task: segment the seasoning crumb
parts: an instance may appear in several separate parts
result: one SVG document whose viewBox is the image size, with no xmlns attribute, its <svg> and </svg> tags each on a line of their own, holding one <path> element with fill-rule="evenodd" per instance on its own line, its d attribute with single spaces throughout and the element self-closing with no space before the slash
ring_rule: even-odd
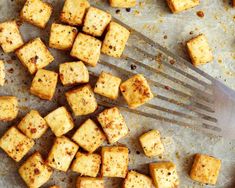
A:
<svg viewBox="0 0 235 188">
<path fill-rule="evenodd" d="M 162 38 L 167 39 L 168 38 L 167 35 L 163 35 L 165 36 Z"/>
<path fill-rule="evenodd" d="M 203 18 L 204 16 L 204 12 L 202 11 L 198 11 L 197 14 L 198 17 Z"/>
<path fill-rule="evenodd" d="M 131 65 L 131 70 L 134 70 L 138 67 L 136 65 L 132 64 Z"/>
<path fill-rule="evenodd" d="M 120 9 L 118 9 L 115 11 L 117 15 L 118 14 L 120 13 Z"/>
<path fill-rule="evenodd" d="M 126 11 L 129 12 L 131 11 L 131 8 L 126 8 Z"/>
</svg>

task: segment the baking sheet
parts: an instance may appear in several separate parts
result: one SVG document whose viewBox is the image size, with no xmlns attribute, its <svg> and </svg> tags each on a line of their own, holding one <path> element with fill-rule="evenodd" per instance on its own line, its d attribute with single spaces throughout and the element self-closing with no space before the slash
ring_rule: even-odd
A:
<svg viewBox="0 0 235 188">
<path fill-rule="evenodd" d="M 90 1 L 106 9 L 126 23 L 167 47 L 172 51 L 188 59 L 185 53 L 183 46 L 184 42 L 191 37 L 200 33 L 205 33 L 214 52 L 215 56 L 214 63 L 208 64 L 200 68 L 211 75 L 223 81 L 230 87 L 235 89 L 234 74 L 235 70 L 234 61 L 234 19 L 235 11 L 228 7 L 228 1 L 212 0 L 205 0 L 201 2 L 201 5 L 192 10 L 176 15 L 170 14 L 165 2 L 165 0 L 148 0 L 144 1 L 140 1 L 138 6 L 129 12 L 123 9 L 117 14 L 115 9 L 111 9 L 105 1 Z M 142 117 L 123 111 L 122 112 L 130 129 L 130 134 L 127 138 L 120 141 L 120 144 L 126 144 L 130 149 L 130 168 L 148 174 L 148 163 L 155 161 L 162 161 L 170 160 L 176 163 L 181 183 L 180 187 L 184 188 L 188 187 L 192 188 L 207 187 L 191 181 L 188 175 L 191 166 L 193 153 L 202 153 L 209 154 L 222 159 L 222 169 L 216 187 L 221 188 L 235 187 L 235 179 L 234 175 L 235 169 L 235 141 L 214 137 L 210 137 L 202 133 L 192 130 L 147 118 Z M 0 95 L 14 95 L 18 97 L 20 101 L 20 111 L 19 118 L 13 122 L 7 123 L 0 123 L 0 136 L 10 126 L 15 124 L 31 109 L 38 109 L 44 116 L 50 111 L 61 105 L 67 105 L 64 99 L 64 90 L 69 90 L 69 87 L 63 87 L 59 84 L 54 98 L 52 102 L 40 100 L 28 93 L 32 77 L 18 61 L 14 54 L 5 55 L 0 50 L 0 58 L 6 60 L 7 78 L 7 82 L 5 86 L 0 88 Z M 138 142 L 137 137 L 150 129 L 158 129 L 161 133 L 163 137 L 163 141 L 166 151 L 163 156 L 152 159 L 145 157 Z M 0 187 L 8 188 L 25 186 L 23 182 L 17 173 L 17 167 L 34 151 L 32 150 L 18 165 L 4 154 L 1 149 L 0 154 L 1 161 L 0 164 Z M 0 0 L 0 21 L 17 18 L 19 11 L 23 4 L 24 0 Z M 62 187 L 73 187 L 77 178 L 77 174 L 71 172 L 65 173 L 55 171 L 52 178 L 44 187 L 54 184 L 60 185 Z M 25 23 L 21 27 L 22 36 L 26 41 L 39 35 L 47 44 L 49 29 L 49 25 L 44 31 Z M 49 130 L 42 138 L 36 141 L 36 146 L 34 150 L 39 150 L 45 158 L 55 137 Z M 56 60 L 46 68 L 58 71 L 58 65 L 67 60 L 72 60 L 67 53 L 50 49 Z M 62 7 L 63 1 L 58 0 L 50 1 L 54 6 L 55 10 L 53 14 L 53 19 L 58 20 L 58 14 Z M 112 188 L 121 187 L 122 179 L 110 179 L 106 181 L 107 186 Z M 77 128 L 87 117 L 81 117 L 74 119 Z M 205 18 L 200 18 L 195 14 L 199 10 L 203 10 L 205 14 Z M 72 135 L 73 131 L 67 135 Z"/>
</svg>

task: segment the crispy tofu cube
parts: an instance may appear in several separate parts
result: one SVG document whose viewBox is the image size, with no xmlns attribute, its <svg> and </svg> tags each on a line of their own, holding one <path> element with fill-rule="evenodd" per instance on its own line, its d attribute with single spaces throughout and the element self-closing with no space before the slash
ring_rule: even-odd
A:
<svg viewBox="0 0 235 188">
<path fill-rule="evenodd" d="M 91 66 L 96 66 L 100 56 L 101 42 L 101 41 L 91 36 L 81 33 L 79 33 L 76 38 L 71 51 L 70 55 L 83 61 L 87 64 Z"/>
<path fill-rule="evenodd" d="M 94 152 L 105 140 L 106 138 L 102 131 L 99 128 L 95 123 L 95 122 L 90 119 L 88 119 L 80 126 L 74 134 L 72 138 L 72 140 L 76 142 L 82 148 L 90 153 Z"/>
<path fill-rule="evenodd" d="M 0 86 L 4 86 L 5 82 L 5 75 L 6 77 L 5 72 L 5 66 L 3 61 L 1 59 L 0 61 Z"/>
<path fill-rule="evenodd" d="M 122 54 L 125 48 L 126 43 L 129 37 L 130 33 L 127 29 L 115 22 L 111 22 L 108 27 L 108 30 L 106 34 L 102 45 L 101 52 L 107 55 L 118 58 L 121 57 Z"/>
<path fill-rule="evenodd" d="M 0 140 L 0 147 L 13 159 L 17 162 L 19 162 L 28 152 L 34 145 L 34 141 L 23 134 L 15 127 L 13 126 L 4 133 Z"/>
<path fill-rule="evenodd" d="M 110 5 L 111 7 L 120 8 L 128 8 L 136 6 L 136 0 L 109 0 Z"/>
<path fill-rule="evenodd" d="M 89 2 L 86 0 L 65 0 L 65 2 L 61 13 L 60 16 L 61 21 L 70 25 L 80 25 L 83 23 L 83 19 L 85 15 L 86 11 L 90 6 Z"/>
<path fill-rule="evenodd" d="M 232 6 L 235 7 L 235 0 L 232 0 Z"/>
<path fill-rule="evenodd" d="M 130 173 L 129 171 L 123 185 L 123 188 L 152 188 L 152 182 L 151 178 L 148 177 L 144 175 L 134 171 L 130 171 Z"/>
<path fill-rule="evenodd" d="M 16 97 L 12 96 L 0 96 L 0 121 L 11 121 L 17 117 L 18 113 L 18 101 Z"/>
<path fill-rule="evenodd" d="M 55 185 L 51 186 L 48 188 L 61 188 L 59 186 Z"/>
<path fill-rule="evenodd" d="M 130 108 L 136 108 L 142 105 L 150 100 L 154 97 L 148 84 L 146 79 L 145 79 L 143 75 L 139 74 L 137 74 L 127 80 L 120 85 L 120 89 L 123 96 L 127 103 Z"/>
<path fill-rule="evenodd" d="M 73 142 L 71 140 L 64 136 L 60 137 L 57 137 L 52 148 L 53 149 L 51 149 L 46 162 L 49 166 L 58 170 L 66 172 L 68 169 L 79 147 Z"/>
<path fill-rule="evenodd" d="M 128 163 L 129 159 L 128 154 L 128 148 L 124 147 L 103 147 L 102 150 L 102 165 L 101 172 L 102 176 L 109 177 L 114 177 L 125 178 L 128 171 Z"/>
<path fill-rule="evenodd" d="M 31 94 L 38 96 L 39 98 L 47 100 L 51 100 L 52 99 L 55 92 L 56 86 L 57 84 L 58 74 L 52 71 L 47 70 L 43 69 L 39 69 L 41 70 L 38 70 L 32 82 L 32 84 L 30 90 Z"/>
<path fill-rule="evenodd" d="M 178 13 L 185 10 L 192 8 L 200 4 L 200 0 L 167 0 L 168 5 L 172 12 L 174 13 Z"/>
<path fill-rule="evenodd" d="M 27 0 L 25 3 L 25 4 L 20 13 L 20 17 L 25 21 L 26 21 L 36 26 L 44 29 L 51 16 L 52 12 L 52 6 L 49 4 L 40 0 Z"/>
<path fill-rule="evenodd" d="M 51 27 L 50 37 L 49 41 L 49 45 L 52 49 L 53 48 L 61 50 L 68 50 L 72 48 L 73 44 L 74 41 L 78 32 L 77 28 L 75 27 L 59 24 L 53 23 Z"/>
<path fill-rule="evenodd" d="M 190 57 L 193 64 L 193 65 L 197 66 L 205 64 L 213 60 L 213 55 L 208 43 L 207 38 L 205 37 L 206 36 L 202 34 L 192 39 L 187 42 L 187 49 Z"/>
<path fill-rule="evenodd" d="M 72 171 L 76 172 L 81 174 L 81 176 L 85 176 L 96 177 L 99 171 L 101 162 L 101 156 L 97 154 L 86 154 L 79 152 L 76 155 L 75 160 L 73 162 L 71 167 Z"/>
<path fill-rule="evenodd" d="M 31 74 L 34 74 L 37 70 L 45 67 L 53 61 L 54 59 L 50 52 L 40 38 L 35 38 L 37 39 L 32 40 L 16 51 L 16 54 L 19 59 L 21 62 L 28 70 Z"/>
<path fill-rule="evenodd" d="M 121 79 L 118 77 L 117 77 L 105 72 L 102 72 L 100 75 L 98 80 L 95 86 L 94 91 L 96 93 L 114 100 L 118 98 L 119 92 L 119 87 L 121 83 Z"/>
<path fill-rule="evenodd" d="M 164 147 L 161 141 L 161 139 L 160 132 L 156 130 L 153 130 L 141 135 L 139 139 L 142 147 L 146 156 L 151 157 L 153 157 L 162 154 L 164 151 Z"/>
<path fill-rule="evenodd" d="M 179 183 L 179 179 L 177 174 L 176 167 L 172 162 L 160 162 L 156 163 L 152 163 L 149 165 L 150 169 L 150 173 L 155 184 L 156 188 L 173 188 L 178 187 Z"/>
<path fill-rule="evenodd" d="M 0 44 L 4 52 L 7 53 L 13 52 L 24 44 L 23 40 L 22 38 L 18 27 L 16 21 L 8 21 L 6 22 L 0 23 Z"/>
<path fill-rule="evenodd" d="M 51 112 L 45 117 L 45 119 L 47 123 L 51 129 L 54 134 L 58 137 L 59 137 L 65 134 L 71 130 L 73 129 L 74 125 L 73 120 L 71 116 L 65 107 L 62 106 Z"/>
<path fill-rule="evenodd" d="M 196 154 L 193 165 L 191 169 L 190 177 L 194 180 L 202 183 L 215 185 L 216 184 L 219 173 L 221 166 L 221 160 L 215 158 L 207 155 L 201 154 Z"/>
<path fill-rule="evenodd" d="M 99 114 L 97 118 L 103 129 L 105 133 L 110 144 L 112 144 L 116 142 L 127 135 L 129 132 L 129 130 L 122 115 L 117 107 L 113 107 L 105 110 Z"/>
<path fill-rule="evenodd" d="M 78 177 L 76 185 L 76 188 L 104 188 L 104 180 L 100 178 L 83 177 L 82 177 Z"/>
<path fill-rule="evenodd" d="M 21 130 L 24 134 L 30 138 L 34 139 L 38 139 L 39 138 L 47 131 L 48 127 L 48 126 L 45 120 L 41 116 L 38 111 L 34 110 L 31 110 L 20 122 L 17 126 L 19 130 Z"/>
<path fill-rule="evenodd" d="M 98 9 L 94 7 L 90 7 L 85 17 L 84 24 L 82 29 L 85 33 L 98 37 L 102 36 L 102 35 L 110 21 L 111 21 L 112 16 L 108 13 L 102 10 Z"/>
<path fill-rule="evenodd" d="M 73 85 L 82 83 L 86 83 L 89 82 L 89 73 L 87 68 L 82 61 L 77 61 L 79 62 L 67 62 L 59 65 L 59 71 L 60 79 L 63 85 Z"/>
<path fill-rule="evenodd" d="M 67 100 L 70 106 L 73 111 L 75 116 L 86 115 L 93 113 L 96 109 L 97 109 L 98 105 L 91 87 L 88 83 L 87 85 L 83 86 L 80 87 L 74 90 L 69 91 L 65 93 L 66 97 Z"/>
</svg>

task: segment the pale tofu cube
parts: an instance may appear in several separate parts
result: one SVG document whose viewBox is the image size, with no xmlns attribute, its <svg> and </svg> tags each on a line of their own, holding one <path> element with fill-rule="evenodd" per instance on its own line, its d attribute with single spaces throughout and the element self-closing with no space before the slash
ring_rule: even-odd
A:
<svg viewBox="0 0 235 188">
<path fill-rule="evenodd" d="M 5 66 L 3 61 L 1 59 L 0 61 L 0 86 L 4 86 L 5 82 L 5 75 L 6 77 L 5 70 Z"/>
<path fill-rule="evenodd" d="M 85 33 L 98 37 L 102 36 L 103 33 L 111 20 L 112 16 L 108 13 L 102 10 L 98 9 L 94 7 L 90 7 L 85 17 L 84 24 L 82 29 Z"/>
<path fill-rule="evenodd" d="M 72 171 L 79 173 L 81 176 L 85 176 L 96 177 L 99 171 L 101 162 L 101 156 L 97 154 L 86 154 L 79 152 L 76 155 L 75 159 L 72 164 L 71 167 Z"/>
<path fill-rule="evenodd" d="M 120 87 L 121 92 L 129 107 L 132 108 L 136 108 L 144 104 L 150 100 L 154 97 L 148 84 L 146 79 L 145 79 L 143 75 L 139 74 L 133 76 L 121 84 Z"/>
<path fill-rule="evenodd" d="M 59 71 L 60 79 L 63 85 L 73 85 L 83 83 L 88 83 L 89 81 L 89 73 L 87 68 L 82 61 L 77 61 L 79 62 L 67 62 L 59 65 Z"/>
<path fill-rule="evenodd" d="M 101 43 L 102 45 L 101 41 L 91 36 L 81 33 L 79 33 L 76 38 L 71 51 L 70 55 L 83 61 L 87 64 L 91 66 L 96 66 L 97 63 L 99 59 L 100 55 Z"/>
<path fill-rule="evenodd" d="M 19 109 L 18 108 L 18 101 L 16 97 L 12 96 L 0 96 L 0 121 L 11 121 L 15 119 L 17 117 Z"/>
<path fill-rule="evenodd" d="M 109 98 L 114 100 L 118 98 L 119 92 L 119 87 L 121 83 L 121 79 L 118 77 L 117 77 L 105 72 L 102 72 L 99 77 L 94 89 L 94 92 L 101 95 Z"/>
<path fill-rule="evenodd" d="M 173 188 L 178 187 L 179 183 L 179 179 L 177 173 L 175 164 L 174 164 L 171 162 L 159 162 L 157 163 L 152 163 L 149 165 L 150 169 L 150 173 L 156 187 L 157 188 Z"/>
<path fill-rule="evenodd" d="M 164 150 L 164 147 L 161 141 L 161 139 L 160 132 L 156 130 L 153 130 L 141 135 L 139 139 L 142 147 L 146 156 L 151 157 L 152 157 L 163 154 Z"/>
<path fill-rule="evenodd" d="M 46 164 L 50 165 L 49 166 L 58 170 L 66 172 L 68 169 L 79 147 L 73 142 L 71 140 L 64 136 L 60 137 L 57 137 L 51 150 L 46 161 Z"/>
<path fill-rule="evenodd" d="M 0 23 L 0 44 L 4 52 L 7 53 L 13 52 L 24 44 L 23 40 L 22 38 L 18 27 L 16 21 L 8 21 L 6 22 Z"/>
<path fill-rule="evenodd" d="M 49 100 L 50 100 L 53 98 L 55 91 L 57 83 L 58 75 L 58 74 L 52 71 L 41 69 L 39 69 L 36 74 L 32 82 L 32 84 L 30 90 L 31 94 L 35 95 L 42 99 Z"/>
<path fill-rule="evenodd" d="M 49 41 L 49 45 L 52 49 L 53 48 L 61 50 L 68 50 L 72 48 L 74 41 L 78 32 L 77 28 L 75 27 L 59 24 L 53 23 L 51 27 L 51 29 Z"/>
<path fill-rule="evenodd" d="M 20 14 L 21 19 L 30 23 L 36 26 L 44 29 L 51 16 L 53 10 L 51 5 L 41 0 L 27 0 L 24 5 L 24 6 L 21 11 Z"/>
<path fill-rule="evenodd" d="M 130 34 L 130 32 L 124 27 L 115 22 L 111 22 L 108 27 L 108 30 L 106 34 L 102 45 L 101 52 L 107 55 L 118 58 L 121 57 L 122 54 L 124 50 L 128 39 Z"/>
<path fill-rule="evenodd" d="M 152 188 L 152 182 L 151 178 L 150 178 L 147 176 L 134 171 L 130 171 L 130 173 L 129 171 L 123 185 L 123 188 Z"/>
<path fill-rule="evenodd" d="M 122 115 L 117 107 L 113 107 L 105 110 L 99 114 L 97 118 L 103 129 L 105 133 L 110 144 L 112 144 L 116 142 L 127 135 L 129 132 L 129 130 Z"/>
<path fill-rule="evenodd" d="M 116 8 L 128 8 L 136 6 L 136 0 L 109 0 L 110 6 Z"/>
<path fill-rule="evenodd" d="M 83 177 L 78 177 L 76 185 L 76 188 L 105 188 L 104 185 L 104 180 L 100 178 Z"/>
<path fill-rule="evenodd" d="M 208 43 L 206 36 L 202 34 L 201 34 L 196 37 L 192 39 L 187 42 L 187 49 L 190 57 L 193 64 L 193 65 L 197 66 L 205 64 L 213 60 L 213 55 Z"/>
<path fill-rule="evenodd" d="M 86 11 L 90 6 L 89 2 L 86 0 L 65 0 L 65 2 L 62 11 L 60 15 L 60 19 L 61 21 L 70 25 L 80 25 L 83 23 L 83 19 L 85 15 Z"/>
<path fill-rule="evenodd" d="M 17 126 L 19 130 L 24 133 L 24 134 L 30 138 L 34 139 L 38 139 L 39 138 L 47 131 L 48 127 L 47 123 L 46 122 L 43 117 L 42 118 L 38 111 L 35 110 L 31 110 L 20 122 Z"/>
<path fill-rule="evenodd" d="M 28 152 L 34 145 L 34 141 L 23 134 L 15 127 L 13 126 L 4 133 L 0 140 L 0 147 L 13 159 L 17 162 L 19 162 Z"/>
<path fill-rule="evenodd" d="M 217 181 L 218 175 L 219 177 L 219 173 L 221 166 L 221 160 L 218 159 L 211 156 L 206 155 L 202 154 L 196 154 L 195 156 L 193 165 L 191 169 L 190 176 L 193 180 L 197 181 L 202 183 L 215 185 Z"/>
<path fill-rule="evenodd" d="M 46 121 L 48 125 L 51 129 L 54 134 L 58 137 L 59 137 L 65 134 L 71 130 L 73 129 L 74 125 L 73 120 L 70 114 L 65 107 L 60 107 L 55 110 L 49 113 L 45 118 Z"/>
<path fill-rule="evenodd" d="M 16 51 L 16 54 L 20 61 L 28 70 L 31 74 L 34 74 L 37 70 L 45 67 L 51 63 L 54 59 L 54 58 L 50 52 L 40 38 L 37 38 L 32 40 Z"/>
<path fill-rule="evenodd" d="M 72 140 L 76 142 L 79 146 L 90 153 L 94 152 L 98 147 L 102 145 L 102 144 L 106 139 L 105 135 L 103 133 L 100 129 L 95 123 L 95 122 L 90 119 L 88 119 L 80 126 L 74 134 L 72 138 Z"/>
<path fill-rule="evenodd" d="M 28 187 L 33 188 L 39 188 L 49 180 L 53 172 L 51 168 L 46 165 L 45 164 L 43 159 L 40 153 L 38 152 L 36 152 L 31 156 L 20 166 L 19 170 L 18 170 L 20 175 Z"/>
<path fill-rule="evenodd" d="M 168 5 L 172 12 L 174 13 L 178 13 L 185 10 L 192 8 L 200 4 L 200 0 L 167 0 Z"/>
<path fill-rule="evenodd" d="M 96 109 L 97 109 L 98 105 L 96 100 L 92 89 L 90 85 L 86 84 L 88 85 L 82 86 L 74 90 L 69 91 L 65 93 L 67 100 L 75 116 L 86 115 L 93 113 Z"/>
<path fill-rule="evenodd" d="M 102 176 L 107 177 L 114 177 L 125 178 L 128 171 L 128 163 L 129 159 L 128 154 L 128 148 L 124 147 L 103 147 L 102 150 L 102 165 L 101 172 Z"/>
</svg>

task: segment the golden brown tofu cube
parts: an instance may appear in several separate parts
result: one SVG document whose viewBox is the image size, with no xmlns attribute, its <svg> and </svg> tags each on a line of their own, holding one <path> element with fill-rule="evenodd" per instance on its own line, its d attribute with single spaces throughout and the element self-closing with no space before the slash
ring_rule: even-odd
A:
<svg viewBox="0 0 235 188">
<path fill-rule="evenodd" d="M 105 140 L 106 138 L 102 131 L 100 129 L 95 123 L 95 122 L 90 119 L 88 119 L 80 126 L 74 134 L 72 138 L 72 140 L 76 142 L 82 148 L 90 153 L 94 152 Z"/>
<path fill-rule="evenodd" d="M 102 35 L 110 21 L 111 21 L 112 16 L 108 13 L 102 10 L 98 9 L 94 7 L 90 7 L 85 17 L 84 24 L 82 29 L 85 33 L 98 37 L 102 36 Z"/>
<path fill-rule="evenodd" d="M 86 11 L 90 6 L 89 2 L 86 0 L 65 0 L 65 2 L 61 13 L 60 16 L 61 21 L 70 25 L 80 25 L 83 23 L 83 19 L 85 15 Z"/>
<path fill-rule="evenodd" d="M 78 177 L 76 185 L 76 188 L 104 188 L 104 180 L 100 178 L 83 177 L 82 177 Z"/>
<path fill-rule="evenodd" d="M 172 12 L 174 13 L 178 13 L 185 10 L 192 8 L 200 4 L 200 0 L 167 0 L 168 5 Z"/>
<path fill-rule="evenodd" d="M 57 83 L 58 75 L 58 74 L 52 71 L 44 70 L 45 69 L 42 69 L 38 70 L 32 82 L 32 84 L 30 90 L 31 94 L 35 95 L 42 99 L 49 100 L 50 100 L 53 98 L 55 91 Z"/>
<path fill-rule="evenodd" d="M 38 111 L 34 110 L 31 110 L 20 122 L 17 126 L 24 134 L 30 138 L 34 139 L 38 139 L 39 138 L 47 131 L 48 127 L 48 126 L 45 120 L 41 116 Z"/>
<path fill-rule="evenodd" d="M 50 52 L 40 38 L 35 38 L 37 39 L 32 40 L 16 51 L 16 54 L 19 59 L 21 62 L 28 70 L 31 74 L 34 74 L 37 70 L 45 67 L 53 61 L 54 59 Z"/>
<path fill-rule="evenodd" d="M 128 171 L 128 163 L 129 159 L 128 154 L 128 148 L 124 147 L 103 147 L 102 150 L 102 165 L 101 172 L 102 176 L 109 177 L 114 177 L 125 178 Z"/>
<path fill-rule="evenodd" d="M 11 121 L 17 117 L 18 113 L 18 101 L 16 97 L 12 96 L 0 96 L 0 121 Z"/>
<path fill-rule="evenodd" d="M 187 49 L 190 56 L 191 60 L 193 64 L 193 65 L 197 66 L 205 64 L 213 60 L 213 55 L 208 43 L 207 38 L 205 37 L 206 36 L 202 34 L 192 39 L 187 42 Z"/>
<path fill-rule="evenodd" d="M 55 185 L 51 186 L 48 188 L 61 188 L 59 186 Z"/>
<path fill-rule="evenodd" d="M 115 22 L 111 22 L 108 27 L 108 30 L 106 34 L 102 45 L 101 52 L 107 55 L 118 58 L 121 57 L 122 54 L 125 48 L 126 43 L 129 37 L 130 33 L 127 29 Z"/>
<path fill-rule="evenodd" d="M 119 87 L 121 83 L 121 79 L 108 73 L 104 72 L 102 72 L 99 77 L 94 89 L 94 92 L 101 95 L 109 98 L 114 100 L 118 98 L 119 92 Z"/>
<path fill-rule="evenodd" d="M 196 154 L 195 156 L 193 165 L 191 169 L 190 177 L 194 180 L 202 183 L 215 185 L 216 184 L 219 173 L 221 166 L 221 160 L 215 158 L 207 155 L 201 154 Z"/>
<path fill-rule="evenodd" d="M 13 159 L 17 162 L 19 162 L 28 152 L 34 145 L 34 141 L 23 134 L 15 127 L 13 126 L 4 133 L 0 140 L 0 147 Z"/>
<path fill-rule="evenodd" d="M 0 44 L 4 52 L 7 53 L 13 52 L 24 44 L 23 40 L 22 38 L 18 27 L 16 21 L 8 21 L 6 22 L 0 23 Z"/>
<path fill-rule="evenodd" d="M 25 4 L 20 13 L 21 20 L 22 19 L 36 26 L 41 28 L 45 28 L 46 25 L 49 20 L 52 13 L 52 6 L 49 4 L 40 0 L 27 0 L 25 3 Z"/>
<path fill-rule="evenodd" d="M 120 8 L 128 8 L 136 6 L 136 0 L 109 0 L 110 5 L 111 7 Z"/>
<path fill-rule="evenodd" d="M 232 4 L 234 8 L 235 6 L 235 0 L 232 0 Z"/>
<path fill-rule="evenodd" d="M 5 70 L 5 66 L 3 61 L 1 59 L 0 61 L 0 86 L 4 86 L 5 82 L 5 75 L 6 77 Z"/>
<path fill-rule="evenodd" d="M 89 82 L 89 73 L 87 68 L 82 61 L 77 61 L 79 62 L 67 62 L 59 65 L 59 71 L 60 79 L 63 85 L 73 85 L 81 83 L 85 83 Z"/>
</svg>

